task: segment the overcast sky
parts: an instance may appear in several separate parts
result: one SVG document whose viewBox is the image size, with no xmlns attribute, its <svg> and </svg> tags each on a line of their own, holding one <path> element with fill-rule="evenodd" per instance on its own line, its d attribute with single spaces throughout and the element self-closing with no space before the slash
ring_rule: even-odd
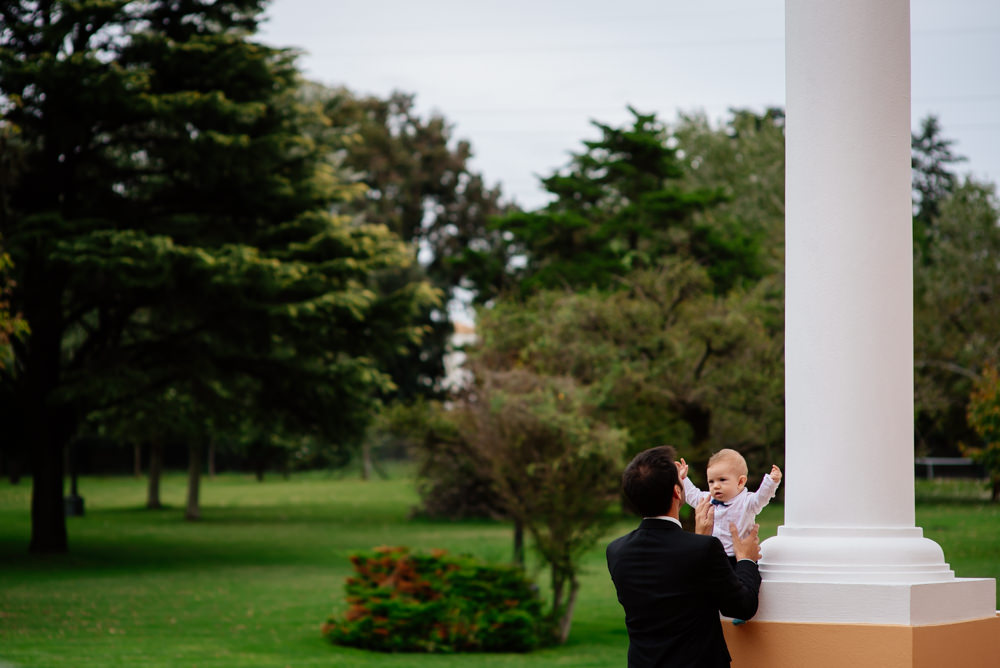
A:
<svg viewBox="0 0 1000 668">
<path fill-rule="evenodd" d="M 507 197 L 530 209 L 546 201 L 537 178 L 567 164 L 570 151 L 579 151 L 582 140 L 596 137 L 591 119 L 618 125 L 628 120 L 627 104 L 672 123 L 680 112 L 704 111 L 713 122 L 726 118 L 728 108 L 784 106 L 784 0 L 600 0 L 273 0 L 260 34 L 264 43 L 303 50 L 300 66 L 309 79 L 332 86 L 343 85 L 356 92 L 384 96 L 394 90 L 414 93 L 421 112 L 438 111 L 454 125 L 454 137 L 470 140 L 475 154 L 473 165 L 491 185 L 499 183 Z M 955 151 L 969 159 L 958 171 L 1000 183 L 1000 0 L 911 0 L 913 126 L 929 113 L 939 116 L 945 137 L 956 140 Z"/>
</svg>

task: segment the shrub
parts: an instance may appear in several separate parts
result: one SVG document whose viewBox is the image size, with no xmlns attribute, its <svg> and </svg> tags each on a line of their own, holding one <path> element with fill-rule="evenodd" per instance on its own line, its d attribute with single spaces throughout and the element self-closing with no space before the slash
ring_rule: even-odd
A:
<svg viewBox="0 0 1000 668">
<path fill-rule="evenodd" d="M 334 643 L 379 651 L 442 652 L 505 651 L 524 652 L 538 647 L 549 634 L 542 629 L 542 605 L 535 586 L 517 566 L 491 565 L 470 556 L 451 555 L 441 549 L 428 555 L 412 554 L 406 547 L 380 547 L 371 552 L 353 554 L 350 558 L 356 573 L 345 582 L 346 599 L 349 607 L 341 618 L 331 617 L 323 627 L 323 635 Z"/>
<path fill-rule="evenodd" d="M 1000 369 L 992 365 L 986 365 L 980 377 L 976 380 L 971 394 L 967 413 L 968 421 L 983 442 L 981 447 L 962 447 L 962 452 L 984 467 L 990 476 L 991 499 L 994 503 L 1000 501 Z"/>
<path fill-rule="evenodd" d="M 418 463 L 417 489 L 422 505 L 414 511 L 415 515 L 441 519 L 492 518 L 506 517 L 502 505 L 498 502 L 490 480 L 483 476 L 475 462 L 470 458 L 468 445 L 457 429 L 452 411 L 446 409 L 439 403 L 425 403 L 419 418 L 410 421 L 411 441 L 410 451 Z"/>
</svg>

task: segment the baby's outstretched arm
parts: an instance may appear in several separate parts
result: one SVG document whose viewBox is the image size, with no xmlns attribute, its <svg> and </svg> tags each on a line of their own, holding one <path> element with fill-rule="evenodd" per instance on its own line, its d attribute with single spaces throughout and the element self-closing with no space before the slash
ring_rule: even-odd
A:
<svg viewBox="0 0 1000 668">
<path fill-rule="evenodd" d="M 707 497 L 707 492 L 703 492 L 695 486 L 687 476 L 688 470 L 688 465 L 682 457 L 679 462 L 675 462 L 678 470 L 678 475 L 684 490 L 686 504 L 696 507 L 703 497 Z"/>
<path fill-rule="evenodd" d="M 773 464 L 770 473 L 762 477 L 761 483 L 757 491 L 750 494 L 748 508 L 756 515 L 769 503 L 770 499 L 774 497 L 782 476 L 780 468 Z"/>
</svg>

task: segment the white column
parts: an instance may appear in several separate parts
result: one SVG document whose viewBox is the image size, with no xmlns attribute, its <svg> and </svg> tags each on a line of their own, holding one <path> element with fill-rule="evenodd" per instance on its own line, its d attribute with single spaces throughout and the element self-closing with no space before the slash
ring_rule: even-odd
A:
<svg viewBox="0 0 1000 668">
<path fill-rule="evenodd" d="M 956 580 L 937 544 L 925 538 L 914 522 L 912 249 L 911 228 L 909 0 L 786 0 L 786 456 L 785 525 L 763 545 L 761 610 L 756 618 L 777 621 L 861 622 L 924 624 L 994 616 L 995 586 L 992 580 Z"/>
</svg>

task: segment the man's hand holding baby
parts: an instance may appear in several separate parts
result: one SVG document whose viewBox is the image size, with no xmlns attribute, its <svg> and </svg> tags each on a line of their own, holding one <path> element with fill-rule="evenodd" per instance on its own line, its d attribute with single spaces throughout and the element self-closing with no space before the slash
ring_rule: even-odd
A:
<svg viewBox="0 0 1000 668">
<path fill-rule="evenodd" d="M 695 510 L 695 533 L 703 535 L 712 535 L 714 527 L 714 520 L 715 506 L 710 503 L 710 498 L 706 495 L 698 504 Z"/>
<path fill-rule="evenodd" d="M 731 522 L 730 529 L 733 543 L 734 555 L 737 560 L 748 559 L 755 562 L 761 559 L 761 552 L 759 540 L 759 524 L 754 524 L 752 528 L 744 535 L 740 537 L 737 526 Z"/>
</svg>

